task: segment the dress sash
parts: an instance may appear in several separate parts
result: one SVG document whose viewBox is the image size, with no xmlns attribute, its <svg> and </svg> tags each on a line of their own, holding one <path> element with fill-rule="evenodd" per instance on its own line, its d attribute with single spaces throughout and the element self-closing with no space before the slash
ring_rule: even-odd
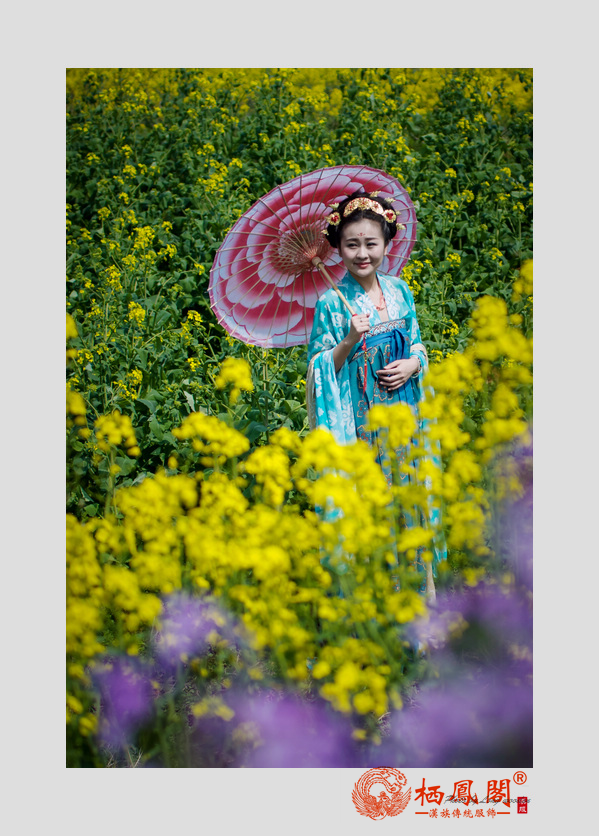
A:
<svg viewBox="0 0 599 836">
<path fill-rule="evenodd" d="M 390 348 L 389 362 L 410 357 L 411 343 L 410 337 L 405 327 L 405 320 L 401 319 L 379 323 L 364 335 L 364 339 L 356 347 L 348 359 L 349 363 L 359 362 L 363 359 L 364 364 L 362 389 L 365 396 L 368 388 L 368 367 L 370 364 L 373 383 L 378 379 L 371 361 L 372 357 L 371 349 L 383 346 L 387 344 Z M 409 378 L 406 382 L 396 390 L 398 401 L 406 403 L 415 408 L 417 403 L 418 393 L 414 391 L 413 379 Z M 356 375 L 360 374 L 357 367 Z"/>
</svg>

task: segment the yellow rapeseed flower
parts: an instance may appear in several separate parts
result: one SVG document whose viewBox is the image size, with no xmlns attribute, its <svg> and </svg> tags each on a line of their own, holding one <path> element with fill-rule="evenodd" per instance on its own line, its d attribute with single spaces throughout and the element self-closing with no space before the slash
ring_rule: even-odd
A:
<svg viewBox="0 0 599 836">
<path fill-rule="evenodd" d="M 86 423 L 86 408 L 84 400 L 80 393 L 70 388 L 69 381 L 66 384 L 66 405 L 67 427 L 74 425 L 84 427 Z"/>
<path fill-rule="evenodd" d="M 224 361 L 221 366 L 218 374 L 215 379 L 215 385 L 217 389 L 225 389 L 230 386 L 231 388 L 229 398 L 232 404 L 236 403 L 242 390 L 249 392 L 253 391 L 254 387 L 251 375 L 251 371 L 248 362 L 241 358 L 228 357 Z"/>
<path fill-rule="evenodd" d="M 98 448 L 105 452 L 109 452 L 111 446 L 123 446 L 128 454 L 133 457 L 141 455 L 139 449 L 130 417 L 115 410 L 110 415 L 102 415 L 96 420 L 94 425 Z"/>
<path fill-rule="evenodd" d="M 128 320 L 134 322 L 139 328 L 143 324 L 146 316 L 146 311 L 142 306 L 135 302 L 131 300 L 128 307 Z"/>
<path fill-rule="evenodd" d="M 520 301 L 525 296 L 531 296 L 533 289 L 533 263 L 532 259 L 527 260 L 521 265 L 518 279 L 514 280 L 512 298 L 514 302 Z"/>
<path fill-rule="evenodd" d="M 261 487 L 264 501 L 275 506 L 280 506 L 283 502 L 287 491 L 291 489 L 290 468 L 289 458 L 286 452 L 279 446 L 269 444 L 255 449 L 244 463 L 243 468 L 245 472 L 255 476 L 257 482 Z"/>
<path fill-rule="evenodd" d="M 173 435 L 180 440 L 191 439 L 194 450 L 203 454 L 202 463 L 213 464 L 213 459 L 222 464 L 228 458 L 240 456 L 250 448 L 249 440 L 242 434 L 231 428 L 214 416 L 209 416 L 197 411 L 186 417 L 180 427 L 173 429 Z"/>
<path fill-rule="evenodd" d="M 77 338 L 78 337 L 78 333 L 75 321 L 72 316 L 68 313 L 66 313 L 66 341 Z"/>
<path fill-rule="evenodd" d="M 371 431 L 388 428 L 388 438 L 389 446 L 394 449 L 408 445 L 416 432 L 416 418 L 409 405 L 400 403 L 389 406 L 377 405 L 368 412 L 367 429 Z"/>
</svg>

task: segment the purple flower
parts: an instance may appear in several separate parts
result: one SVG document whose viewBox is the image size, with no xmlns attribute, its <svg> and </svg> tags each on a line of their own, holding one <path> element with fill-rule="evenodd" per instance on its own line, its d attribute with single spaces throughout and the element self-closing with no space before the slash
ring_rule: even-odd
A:
<svg viewBox="0 0 599 836">
<path fill-rule="evenodd" d="M 269 699 L 266 695 L 244 697 L 240 695 L 234 702 L 236 733 L 238 741 L 244 734 L 248 740 L 244 751 L 240 754 L 235 765 L 262 768 L 340 768 L 361 765 L 357 750 L 351 736 L 352 728 L 344 719 L 330 710 L 327 705 L 319 701 L 307 702 L 289 695 Z"/>
<path fill-rule="evenodd" d="M 481 584 L 475 588 L 440 595 L 430 619 L 414 625 L 412 639 L 426 646 L 427 657 L 436 675 L 422 685 L 413 703 L 393 715 L 390 724 L 390 737 L 379 750 L 371 753 L 372 762 L 398 764 L 408 767 L 476 767 L 532 765 L 532 610 L 529 591 L 521 588 L 504 588 L 496 584 Z"/>
<path fill-rule="evenodd" d="M 100 695 L 100 712 L 99 739 L 108 746 L 124 747 L 131 743 L 136 731 L 152 716 L 152 687 L 147 673 L 137 660 L 126 658 L 114 658 L 104 662 L 94 671 L 93 679 Z"/>
<path fill-rule="evenodd" d="M 481 584 L 454 594 L 448 593 L 440 594 L 428 620 L 415 621 L 410 629 L 412 641 L 421 643 L 430 654 L 433 661 L 445 667 L 454 667 L 459 664 L 502 664 L 532 661 L 532 606 L 528 594 L 516 589 L 503 587 L 497 584 Z"/>
<path fill-rule="evenodd" d="M 472 677 L 464 676 L 440 687 L 432 687 L 421 692 L 416 703 L 394 714 L 390 722 L 391 736 L 379 749 L 371 751 L 371 763 L 388 763 L 410 767 L 517 767 L 532 766 L 532 687 L 529 681 L 512 681 L 509 670 L 497 670 L 492 673 L 480 674 Z"/>
<path fill-rule="evenodd" d="M 526 445 L 517 444 L 499 459 L 498 465 L 501 470 L 502 459 L 510 459 L 510 469 L 513 469 L 523 488 L 522 496 L 507 503 L 497 516 L 496 520 L 498 536 L 502 545 L 502 552 L 511 565 L 518 583 L 532 591 L 533 569 L 532 561 L 533 556 L 533 448 L 532 442 Z"/>
<path fill-rule="evenodd" d="M 531 483 L 526 489 L 523 496 L 506 508 L 501 517 L 502 532 L 507 543 L 506 553 L 515 575 L 517 581 L 532 591 L 533 579 L 533 489 Z"/>
<path fill-rule="evenodd" d="M 233 629 L 228 617 L 219 605 L 209 598 L 197 598 L 181 592 L 165 598 L 162 619 L 162 627 L 155 640 L 155 650 L 157 659 L 164 665 L 171 668 L 193 656 L 202 654 L 210 644 L 222 639 L 234 639 Z"/>
</svg>

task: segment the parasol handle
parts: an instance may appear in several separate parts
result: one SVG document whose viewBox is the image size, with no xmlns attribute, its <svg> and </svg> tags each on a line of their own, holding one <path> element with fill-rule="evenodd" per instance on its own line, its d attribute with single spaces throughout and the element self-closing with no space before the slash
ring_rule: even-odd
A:
<svg viewBox="0 0 599 836">
<path fill-rule="evenodd" d="M 426 565 L 426 597 L 429 604 L 434 604 L 436 600 L 436 591 L 433 572 L 432 567 L 432 562 L 428 562 Z"/>
<path fill-rule="evenodd" d="M 328 273 L 321 258 L 319 256 L 315 256 L 312 260 L 312 262 L 317 268 L 329 284 L 338 294 L 345 306 L 352 316 L 355 316 L 355 311 L 354 310 L 338 287 Z"/>
</svg>

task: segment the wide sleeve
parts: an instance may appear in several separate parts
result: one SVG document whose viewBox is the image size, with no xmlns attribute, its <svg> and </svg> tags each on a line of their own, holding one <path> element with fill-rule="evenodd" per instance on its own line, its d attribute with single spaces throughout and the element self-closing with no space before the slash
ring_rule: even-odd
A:
<svg viewBox="0 0 599 836">
<path fill-rule="evenodd" d="M 349 327 L 347 316 L 340 308 L 337 295 L 326 293 L 317 301 L 308 352 L 309 365 L 306 381 L 306 393 L 308 414 L 311 430 L 321 426 L 330 431 L 340 444 L 350 443 L 356 439 L 356 430 L 351 397 L 348 364 L 344 363 L 338 373 L 334 370 L 333 349 L 344 337 Z"/>
</svg>

